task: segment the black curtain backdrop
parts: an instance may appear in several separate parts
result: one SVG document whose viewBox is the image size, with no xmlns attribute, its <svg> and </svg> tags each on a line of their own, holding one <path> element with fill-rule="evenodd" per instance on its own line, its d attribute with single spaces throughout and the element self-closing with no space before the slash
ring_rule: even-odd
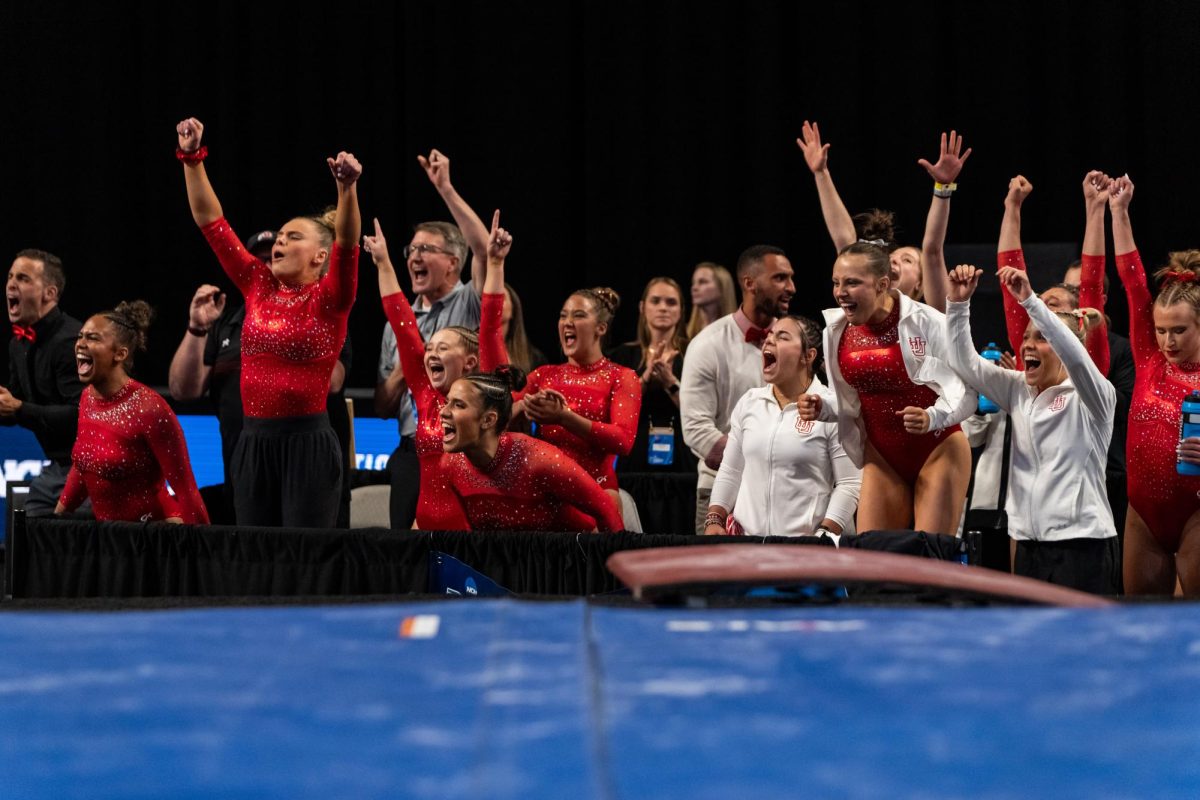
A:
<svg viewBox="0 0 1200 800">
<path fill-rule="evenodd" d="M 1200 10 L 1191 3 L 898 3 L 881 9 L 874 3 L 496 2 L 347 2 L 325 4 L 218 2 L 206 4 L 19 2 L 1 4 L 0 255 L 34 245 L 62 255 L 70 277 L 63 308 L 81 318 L 124 299 L 143 296 L 160 311 L 139 377 L 159 385 L 184 328 L 188 302 L 199 283 L 227 283 L 189 217 L 180 168 L 173 158 L 175 122 L 192 114 L 206 123 L 210 174 L 229 219 L 243 237 L 335 200 L 324 157 L 348 148 L 366 164 L 359 195 L 366 220 L 377 215 L 397 248 L 415 221 L 450 218 L 414 158 L 436 146 L 451 157 L 453 183 L 484 218 L 497 206 L 516 239 L 508 276 L 525 299 L 528 330 L 542 350 L 557 355 L 556 314 L 565 296 L 577 286 L 611 284 L 625 297 L 614 340 L 632 337 L 638 296 L 647 277 L 664 273 L 687 283 L 694 263 L 709 259 L 732 266 L 743 247 L 764 241 L 785 247 L 799 276 L 794 310 L 814 316 L 826 304 L 832 254 L 810 176 L 794 143 L 804 119 L 818 119 L 831 146 L 830 169 L 851 211 L 877 206 L 897 211 L 905 242 L 919 243 L 931 187 L 916 158 L 935 158 L 938 132 L 955 126 L 974 150 L 953 202 L 949 243 L 994 243 L 1008 177 L 1021 171 L 1036 185 L 1025 214 L 1026 241 L 1080 241 L 1082 223 L 1080 181 L 1089 167 L 1134 176 L 1134 228 L 1147 263 L 1159 263 L 1168 250 L 1200 245 L 1195 225 L 1200 167 L 1191 149 L 1200 111 L 1195 101 Z M 383 323 L 373 268 L 365 258 L 351 327 L 356 357 L 348 385 L 370 387 Z M 1127 317 L 1119 288 L 1109 306 L 1119 328 Z"/>
</svg>

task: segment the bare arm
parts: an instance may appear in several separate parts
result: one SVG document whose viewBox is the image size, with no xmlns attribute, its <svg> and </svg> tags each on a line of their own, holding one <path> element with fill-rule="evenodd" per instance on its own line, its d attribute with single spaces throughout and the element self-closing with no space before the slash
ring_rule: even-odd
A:
<svg viewBox="0 0 1200 800">
<path fill-rule="evenodd" d="M 357 195 L 357 181 L 361 175 L 362 169 L 361 165 L 351 153 L 340 151 L 335 158 L 327 158 L 327 162 L 336 181 L 338 194 L 334 225 L 336 242 L 343 248 L 349 249 L 358 246 L 361 230 L 361 218 Z"/>
<path fill-rule="evenodd" d="M 172 397 L 178 400 L 194 400 L 202 397 L 207 388 L 211 367 L 202 363 L 207 339 L 205 335 L 195 335 L 192 331 L 209 331 L 224 309 L 226 298 L 218 287 L 211 285 L 202 285 L 196 292 L 190 304 L 188 329 L 178 347 L 169 367 L 168 384 Z"/>
<path fill-rule="evenodd" d="M 919 159 L 918 164 L 923 167 L 935 183 L 934 193 L 927 218 L 921 257 L 922 284 L 925 302 L 940 311 L 945 312 L 948 287 L 947 271 L 944 255 L 944 246 L 950 210 L 950 195 L 954 189 L 939 189 L 936 185 L 953 186 L 972 150 L 968 148 L 962 153 L 962 138 L 953 129 L 948 136 L 943 132 L 941 136 L 939 158 L 934 165 L 923 159 Z"/>
<path fill-rule="evenodd" d="M 224 215 L 217 197 L 207 177 L 202 160 L 183 160 L 184 172 L 189 203 L 194 220 L 199 227 L 203 227 L 219 219 Z M 200 148 L 204 127 L 195 117 L 180 122 L 177 126 L 178 147 L 185 154 L 195 154 Z"/>
<path fill-rule="evenodd" d="M 840 251 L 857 240 L 853 219 L 845 207 L 835 187 L 828 169 L 827 154 L 830 144 L 821 144 L 818 123 L 805 121 L 802 130 L 802 137 L 797 139 L 797 144 L 804 155 L 806 163 L 813 174 L 816 185 L 824 219 L 836 251 Z"/>
<path fill-rule="evenodd" d="M 428 158 L 418 155 L 419 163 L 442 198 L 464 237 L 472 254 L 473 284 L 476 294 L 482 294 L 487 276 L 487 253 L 490 236 L 488 228 L 474 211 L 458 193 L 451 183 L 450 176 L 450 160 L 438 150 L 432 149 Z"/>
</svg>

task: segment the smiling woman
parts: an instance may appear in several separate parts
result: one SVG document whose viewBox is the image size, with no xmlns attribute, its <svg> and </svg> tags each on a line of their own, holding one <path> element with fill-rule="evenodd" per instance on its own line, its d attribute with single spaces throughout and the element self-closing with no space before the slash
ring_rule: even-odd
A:
<svg viewBox="0 0 1200 800">
<path fill-rule="evenodd" d="M 568 297 L 561 310 L 558 327 L 560 345 L 568 360 L 565 364 L 543 366 L 532 372 L 513 414 L 519 425 L 527 417 L 538 424 L 540 437 L 556 446 L 573 458 L 605 489 L 615 493 L 618 487 L 612 457 L 627 455 L 633 447 L 642 400 L 642 386 L 636 372 L 604 358 L 602 344 L 621 300 L 616 292 L 606 287 L 580 289 Z"/>
<path fill-rule="evenodd" d="M 348 313 L 355 299 L 360 222 L 356 186 L 362 167 L 352 154 L 344 152 L 326 160 L 337 185 L 337 205 L 332 217 L 295 217 L 280 227 L 269 266 L 246 251 L 226 220 L 203 164 L 208 151 L 201 143 L 204 127 L 195 117 L 179 122 L 177 158 L 183 165 L 191 213 L 231 280 L 245 296 L 246 315 L 243 323 L 241 384 L 245 423 L 231 461 L 237 524 L 300 527 L 331 527 L 336 523 L 343 473 L 341 450 L 325 409 L 331 373 L 346 337 Z"/>
</svg>

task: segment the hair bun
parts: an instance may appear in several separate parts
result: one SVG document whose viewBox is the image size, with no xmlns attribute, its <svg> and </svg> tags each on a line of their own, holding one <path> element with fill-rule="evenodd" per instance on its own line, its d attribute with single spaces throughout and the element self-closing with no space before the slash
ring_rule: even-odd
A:
<svg viewBox="0 0 1200 800">
<path fill-rule="evenodd" d="M 884 242 L 883 249 L 890 250 L 894 248 L 896 240 L 895 215 L 891 212 L 878 209 L 870 209 L 869 211 L 855 215 L 853 221 L 860 241 L 877 245 L 878 240 Z"/>
<path fill-rule="evenodd" d="M 620 305 L 621 300 L 619 294 L 611 287 L 594 287 L 589 291 L 598 298 L 606 307 L 610 315 L 615 315 Z"/>
<path fill-rule="evenodd" d="M 154 318 L 154 309 L 144 300 L 122 301 L 114 308 L 112 313 L 120 317 L 131 328 L 137 332 L 137 348 L 145 350 L 145 336 Z"/>
<path fill-rule="evenodd" d="M 526 372 L 517 365 L 509 364 L 502 364 L 491 373 L 500 381 L 508 385 L 510 391 L 518 391 L 524 388 L 526 384 Z"/>
</svg>

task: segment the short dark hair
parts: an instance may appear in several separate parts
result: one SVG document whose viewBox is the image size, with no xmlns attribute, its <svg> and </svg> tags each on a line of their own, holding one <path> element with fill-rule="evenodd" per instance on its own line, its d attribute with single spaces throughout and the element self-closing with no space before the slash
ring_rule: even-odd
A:
<svg viewBox="0 0 1200 800">
<path fill-rule="evenodd" d="M 736 272 L 739 282 L 752 270 L 760 266 L 768 255 L 787 256 L 781 248 L 770 245 L 755 245 L 744 250 L 738 259 Z"/>
<path fill-rule="evenodd" d="M 15 258 L 26 258 L 40 262 L 43 266 L 43 282 L 56 287 L 59 300 L 65 289 L 66 280 L 62 262 L 59 257 L 44 250 L 28 248 L 17 253 Z"/>
</svg>

